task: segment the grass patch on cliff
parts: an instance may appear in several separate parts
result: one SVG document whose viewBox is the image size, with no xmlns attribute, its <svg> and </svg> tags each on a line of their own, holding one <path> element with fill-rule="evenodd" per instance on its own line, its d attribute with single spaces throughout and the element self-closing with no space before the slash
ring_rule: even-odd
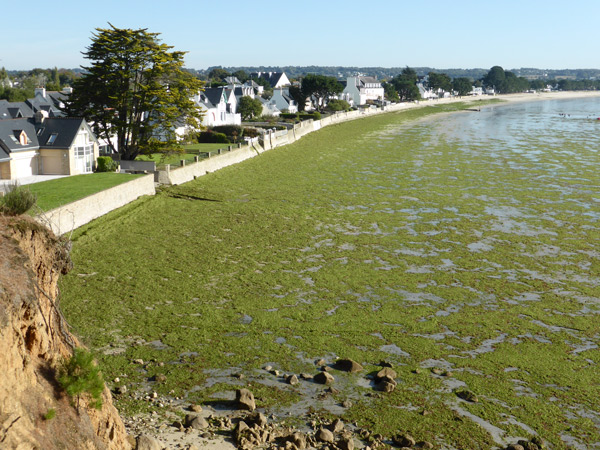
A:
<svg viewBox="0 0 600 450">
<path fill-rule="evenodd" d="M 527 159 L 514 152 L 495 153 L 475 144 L 462 145 L 446 133 L 444 119 L 416 121 L 435 113 L 464 109 L 464 105 L 435 106 L 330 126 L 295 143 L 131 204 L 75 231 L 73 250 L 75 269 L 62 281 L 62 304 L 69 321 L 90 346 L 105 352 L 101 359 L 109 378 L 126 374 L 133 388 L 144 385 L 159 370 L 167 376 L 159 391 L 207 401 L 216 390 L 236 388 L 229 374 L 241 372 L 249 383 L 258 382 L 257 372 L 268 363 L 284 373 L 316 373 L 315 360 L 323 357 L 330 364 L 338 357 L 349 357 L 365 365 L 365 373 L 351 377 L 335 371 L 337 390 L 355 404 L 343 412 L 344 419 L 386 434 L 409 429 L 415 437 L 459 448 L 486 448 L 509 436 L 527 437 L 531 429 L 561 449 L 566 434 L 581 442 L 599 442 L 600 434 L 589 418 L 598 415 L 595 401 L 600 391 L 594 380 L 600 358 L 594 349 L 600 339 L 595 324 L 598 312 L 598 255 L 589 243 L 599 238 L 598 218 L 590 210 L 600 178 L 596 152 L 578 148 L 576 169 L 568 149 Z M 391 395 L 376 394 L 365 377 L 384 359 L 395 364 L 399 386 Z M 261 406 L 271 409 L 299 401 L 297 388 L 262 383 Z M 455 389 L 469 389 L 478 396 L 479 404 L 458 399 Z M 138 357 L 151 362 L 144 370 L 131 362 Z M 332 405 L 314 398 L 315 410 Z M 448 376 L 432 374 L 431 368 L 444 369 Z"/>
</svg>

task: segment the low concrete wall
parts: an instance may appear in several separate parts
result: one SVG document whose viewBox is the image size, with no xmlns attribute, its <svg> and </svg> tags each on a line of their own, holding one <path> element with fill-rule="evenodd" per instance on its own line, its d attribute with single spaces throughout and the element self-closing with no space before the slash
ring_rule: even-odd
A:
<svg viewBox="0 0 600 450">
<path fill-rule="evenodd" d="M 160 170 L 155 177 L 156 181 L 160 184 L 169 185 L 178 185 L 192 180 L 198 177 L 231 165 L 236 164 L 264 152 L 264 149 L 256 143 L 252 145 L 238 148 L 233 148 L 229 151 L 224 149 L 220 155 L 216 155 L 195 163 L 189 163 L 184 166 L 175 168 L 168 167 L 167 170 Z"/>
<path fill-rule="evenodd" d="M 124 160 L 120 160 L 119 163 L 122 170 L 129 171 L 145 171 L 149 173 L 156 171 L 156 163 L 153 161 L 141 161 L 133 160 L 135 161 Z"/>
<path fill-rule="evenodd" d="M 119 185 L 41 214 L 34 219 L 50 228 L 55 234 L 60 235 L 67 233 L 111 211 L 129 203 L 143 195 L 155 195 L 154 175 L 150 174 Z"/>
</svg>

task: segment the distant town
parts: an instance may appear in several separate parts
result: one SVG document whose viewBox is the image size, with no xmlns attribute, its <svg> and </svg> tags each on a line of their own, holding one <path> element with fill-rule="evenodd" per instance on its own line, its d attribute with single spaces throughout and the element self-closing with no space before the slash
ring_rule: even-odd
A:
<svg viewBox="0 0 600 450">
<path fill-rule="evenodd" d="M 169 127 L 153 131 L 157 142 L 228 142 L 217 127 L 240 126 L 253 121 L 272 123 L 275 118 L 287 119 L 296 118 L 298 114 L 326 114 L 366 107 L 381 107 L 395 103 L 455 97 L 561 90 L 600 90 L 600 69 L 546 70 L 527 68 L 505 70 L 498 65 L 488 69 L 459 69 L 437 70 L 429 68 L 395 68 L 287 66 L 283 67 L 211 67 L 205 70 L 181 69 L 204 87 L 190 93 L 194 108 L 200 111 L 198 127 L 183 120 L 175 120 Z M 99 155 L 112 155 L 118 159 L 132 160 L 144 152 L 138 149 L 133 153 L 124 152 L 123 137 L 132 136 L 131 131 L 121 133 L 121 143 L 114 124 L 103 129 L 98 121 L 66 107 L 77 83 L 86 73 L 81 69 L 35 69 L 27 71 L 9 71 L 2 68 L 0 72 L 0 179 L 14 180 L 33 175 L 51 174 L 70 175 L 93 172 Z M 234 132 L 234 138 L 241 137 L 242 128 Z"/>
</svg>

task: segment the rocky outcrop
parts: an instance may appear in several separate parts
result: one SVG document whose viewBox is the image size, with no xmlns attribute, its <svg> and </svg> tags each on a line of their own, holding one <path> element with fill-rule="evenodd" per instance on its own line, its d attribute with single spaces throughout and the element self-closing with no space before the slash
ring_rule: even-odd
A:
<svg viewBox="0 0 600 450">
<path fill-rule="evenodd" d="M 28 217 L 9 218 L 0 216 L 0 349 L 0 448 L 24 450 L 35 449 L 83 449 L 114 450 L 131 448 L 122 422 L 112 403 L 110 392 L 105 388 L 103 394 L 103 406 L 100 411 L 88 406 L 84 399 L 75 408 L 56 382 L 56 369 L 63 359 L 71 355 L 74 347 L 80 345 L 71 333 L 58 308 L 58 277 L 70 269 L 67 244 Z"/>
</svg>

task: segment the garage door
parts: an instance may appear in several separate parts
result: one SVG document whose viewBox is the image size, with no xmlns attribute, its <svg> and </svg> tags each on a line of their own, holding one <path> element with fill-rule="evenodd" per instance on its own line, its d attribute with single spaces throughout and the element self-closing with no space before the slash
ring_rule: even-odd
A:
<svg viewBox="0 0 600 450">
<path fill-rule="evenodd" d="M 49 156 L 42 156 L 42 174 L 47 175 L 52 175 L 63 174 L 62 167 L 62 163 L 61 154 Z"/>
<path fill-rule="evenodd" d="M 30 158 L 20 159 L 13 159 L 12 168 L 13 168 L 12 179 L 31 176 L 37 173 L 37 161 L 35 157 Z"/>
</svg>

